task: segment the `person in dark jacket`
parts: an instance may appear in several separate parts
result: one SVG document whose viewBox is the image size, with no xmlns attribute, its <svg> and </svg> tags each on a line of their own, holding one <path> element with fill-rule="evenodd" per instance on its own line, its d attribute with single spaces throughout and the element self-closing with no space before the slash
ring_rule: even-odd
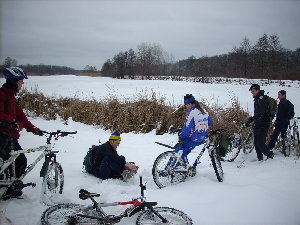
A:
<svg viewBox="0 0 300 225">
<path fill-rule="evenodd" d="M 286 134 L 289 123 L 289 120 L 294 116 L 292 115 L 291 114 L 292 108 L 293 106 L 290 101 L 286 99 L 286 91 L 281 89 L 278 93 L 278 98 L 280 101 L 278 105 L 278 110 L 276 116 L 275 125 L 275 129 L 274 129 L 272 134 L 271 139 L 268 145 L 268 149 L 272 150 L 274 147 L 278 138 L 279 134 L 281 134 L 282 141 L 286 136 Z M 285 154 L 285 149 L 284 142 L 282 142 L 283 146 L 282 153 Z"/>
<path fill-rule="evenodd" d="M 124 156 L 118 154 L 117 149 L 119 145 L 121 140 L 120 134 L 117 130 L 116 132 L 112 133 L 107 142 L 99 146 L 95 154 L 94 164 L 95 168 L 94 174 L 97 177 L 104 180 L 109 178 L 116 179 L 121 179 L 126 180 L 132 176 L 137 172 L 138 168 L 133 162 L 127 162 Z"/>
<path fill-rule="evenodd" d="M 5 67 L 3 70 L 3 74 L 6 79 L 6 81 L 0 89 L 0 157 L 6 160 L 10 157 L 11 145 L 12 141 L 15 149 L 16 150 L 22 150 L 18 140 L 20 136 L 20 130 L 25 127 L 27 130 L 32 132 L 37 135 L 43 135 L 42 131 L 36 127 L 30 122 L 20 106 L 18 104 L 15 97 L 21 88 L 24 82 L 23 79 L 28 79 L 26 74 L 21 68 L 17 67 Z M 15 160 L 16 166 L 16 176 L 19 177 L 23 174 L 26 168 L 27 164 L 27 160 L 24 154 L 20 154 Z M 3 124 L 8 124 L 12 127 L 14 127 L 12 130 L 8 128 Z"/>
<path fill-rule="evenodd" d="M 268 131 L 269 128 L 271 123 L 271 119 L 269 113 L 269 105 L 268 101 L 267 96 L 264 95 L 264 91 L 260 90 L 260 86 L 257 84 L 252 84 L 249 90 L 252 94 L 254 99 L 254 115 L 247 120 L 245 124 L 247 126 L 251 125 L 249 124 L 253 122 L 254 122 L 254 144 L 257 155 L 257 157 L 259 161 L 263 160 L 263 155 L 265 155 L 269 158 L 273 158 L 274 155 L 273 152 L 268 149 L 266 145 L 266 139 Z"/>
</svg>

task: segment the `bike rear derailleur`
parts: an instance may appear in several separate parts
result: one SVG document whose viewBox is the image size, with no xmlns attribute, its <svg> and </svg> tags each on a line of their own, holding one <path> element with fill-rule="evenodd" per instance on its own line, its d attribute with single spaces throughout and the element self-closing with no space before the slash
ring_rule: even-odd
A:
<svg viewBox="0 0 300 225">
<path fill-rule="evenodd" d="M 188 176 L 194 177 L 196 174 L 196 168 L 194 167 L 189 167 L 188 170 L 187 174 L 188 172 Z"/>
</svg>

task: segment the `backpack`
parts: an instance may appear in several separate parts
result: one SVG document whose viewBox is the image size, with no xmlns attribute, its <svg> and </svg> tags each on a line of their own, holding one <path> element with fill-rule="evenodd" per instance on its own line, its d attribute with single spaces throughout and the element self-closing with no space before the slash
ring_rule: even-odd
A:
<svg viewBox="0 0 300 225">
<path fill-rule="evenodd" d="M 229 149 L 230 143 L 229 137 L 226 134 L 222 133 L 220 134 L 219 134 L 216 140 L 217 147 L 218 153 L 220 157 L 224 157 L 227 153 Z"/>
<path fill-rule="evenodd" d="M 92 145 L 92 146 L 89 150 L 84 158 L 83 163 L 83 168 L 87 171 L 85 172 L 92 173 L 93 173 L 94 167 L 94 162 L 95 154 L 99 146 L 95 145 Z"/>
<path fill-rule="evenodd" d="M 289 120 L 293 118 L 295 115 L 294 109 L 294 105 L 288 100 L 287 100 L 289 104 L 288 117 Z"/>
<path fill-rule="evenodd" d="M 268 102 L 268 110 L 269 110 L 268 114 L 269 114 L 268 116 L 272 119 L 274 118 L 277 113 L 278 108 L 277 103 L 277 101 L 273 98 L 269 96 L 266 95 Z"/>
</svg>

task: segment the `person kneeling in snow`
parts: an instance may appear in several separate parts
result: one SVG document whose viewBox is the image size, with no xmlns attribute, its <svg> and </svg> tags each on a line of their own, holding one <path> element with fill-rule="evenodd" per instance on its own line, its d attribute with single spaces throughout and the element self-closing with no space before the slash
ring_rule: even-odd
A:
<svg viewBox="0 0 300 225">
<path fill-rule="evenodd" d="M 120 144 L 121 140 L 120 133 L 116 131 L 112 133 L 107 142 L 99 146 L 95 154 L 94 163 L 95 168 L 94 175 L 99 178 L 104 180 L 109 178 L 126 180 L 130 178 L 137 172 L 138 168 L 133 162 L 127 162 L 124 156 L 118 154 L 117 149 Z"/>
</svg>

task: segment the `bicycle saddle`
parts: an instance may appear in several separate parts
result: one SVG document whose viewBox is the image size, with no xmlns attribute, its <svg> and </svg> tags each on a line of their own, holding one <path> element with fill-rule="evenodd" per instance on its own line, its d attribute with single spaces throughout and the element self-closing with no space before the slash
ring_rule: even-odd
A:
<svg viewBox="0 0 300 225">
<path fill-rule="evenodd" d="M 79 198 L 83 200 L 85 200 L 92 197 L 98 197 L 101 195 L 96 193 L 91 193 L 88 191 L 84 189 L 81 189 L 79 192 Z"/>
</svg>

